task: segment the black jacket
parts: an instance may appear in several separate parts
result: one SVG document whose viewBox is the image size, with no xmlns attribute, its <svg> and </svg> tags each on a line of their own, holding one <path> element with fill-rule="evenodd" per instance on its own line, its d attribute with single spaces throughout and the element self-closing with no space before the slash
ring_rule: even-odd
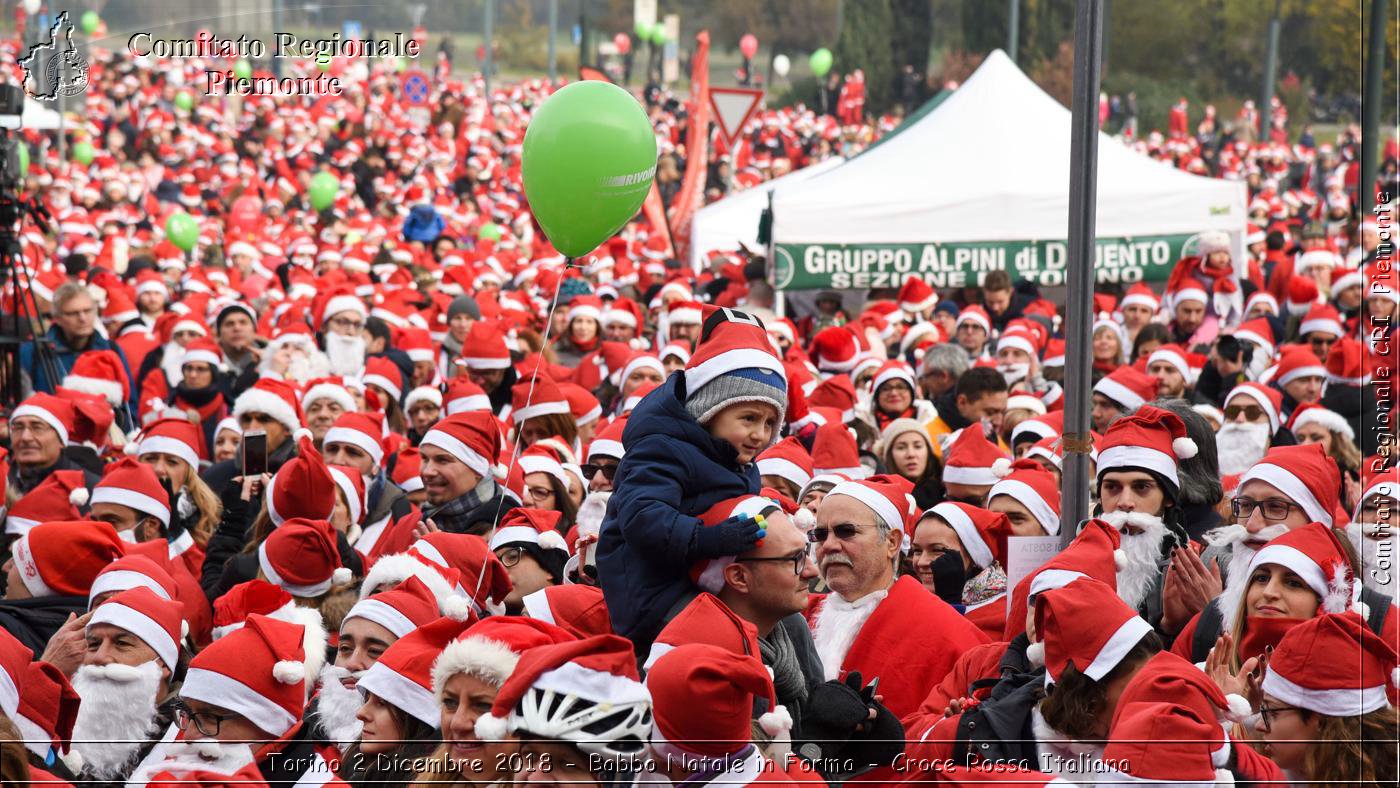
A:
<svg viewBox="0 0 1400 788">
<path fill-rule="evenodd" d="M 977 762 L 1014 764 L 1026 768 L 1038 768 L 1036 739 L 1032 726 L 1032 711 L 1044 695 L 1043 668 L 1031 671 L 1025 656 L 1028 640 L 1023 633 L 1010 643 L 999 666 L 1002 678 L 993 688 L 988 699 L 963 713 L 958 722 L 953 760 L 957 765 L 970 765 Z"/>
<path fill-rule="evenodd" d="M 90 463 L 77 461 L 74 456 L 81 447 L 68 447 L 63 450 L 57 462 L 48 467 L 24 472 L 17 463 L 11 464 L 7 478 L 7 483 L 11 489 L 16 490 L 21 496 L 31 491 L 54 471 L 61 470 L 79 470 L 83 472 L 86 486 L 90 491 L 101 479 L 101 474 L 90 467 Z"/>
<path fill-rule="evenodd" d="M 0 629 L 7 631 L 33 652 L 36 659 L 43 653 L 50 639 L 67 621 L 70 614 L 81 616 L 87 611 L 87 598 L 80 596 L 46 596 L 35 598 L 12 600 L 0 600 Z"/>
</svg>

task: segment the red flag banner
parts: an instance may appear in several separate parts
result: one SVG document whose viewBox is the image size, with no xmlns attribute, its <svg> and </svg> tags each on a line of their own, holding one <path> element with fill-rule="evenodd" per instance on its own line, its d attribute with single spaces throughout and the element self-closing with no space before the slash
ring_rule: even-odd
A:
<svg viewBox="0 0 1400 788">
<path fill-rule="evenodd" d="M 703 192 L 707 175 L 709 128 L 711 111 L 708 93 L 708 53 L 710 42 L 708 31 L 701 31 L 696 36 L 696 45 L 692 62 L 691 95 L 688 102 L 689 122 L 686 139 L 686 167 L 683 183 L 672 207 L 672 222 L 678 257 L 684 259 L 688 252 L 690 237 L 690 224 L 695 212 L 703 203 Z"/>
<path fill-rule="evenodd" d="M 661 233 L 667 239 L 666 256 L 672 258 L 676 257 L 676 250 L 671 248 L 664 205 L 654 179 L 643 205 L 643 211 L 652 229 L 652 234 Z"/>
</svg>

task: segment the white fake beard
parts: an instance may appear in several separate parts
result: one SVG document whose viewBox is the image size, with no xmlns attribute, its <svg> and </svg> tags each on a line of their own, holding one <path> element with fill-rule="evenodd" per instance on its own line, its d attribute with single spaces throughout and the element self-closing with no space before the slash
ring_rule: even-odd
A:
<svg viewBox="0 0 1400 788">
<path fill-rule="evenodd" d="M 1246 366 L 1244 371 L 1246 379 L 1252 381 L 1259 381 L 1262 376 L 1272 365 L 1273 360 L 1269 353 L 1262 352 L 1257 346 L 1250 361 Z"/>
<path fill-rule="evenodd" d="M 241 743 L 226 743 L 213 739 L 171 741 L 167 746 L 165 760 L 146 764 L 135 770 L 128 779 L 128 784 L 145 785 L 158 773 L 168 771 L 178 777 L 196 771 L 202 771 L 224 775 L 232 775 L 242 768 L 255 762 L 253 750 L 249 745 Z"/>
<path fill-rule="evenodd" d="M 1115 511 L 1104 513 L 1101 518 L 1120 532 L 1121 548 L 1125 558 L 1124 566 L 1116 571 L 1117 593 L 1126 604 L 1136 610 L 1154 587 L 1161 570 L 1159 566 L 1162 545 L 1168 533 L 1167 527 L 1162 518 L 1144 513 Z M 1128 534 L 1121 531 L 1126 525 L 1142 529 L 1141 534 Z"/>
<path fill-rule="evenodd" d="M 1352 521 L 1346 527 L 1346 532 L 1356 550 L 1362 566 L 1361 577 L 1364 585 L 1377 593 L 1390 596 L 1393 600 L 1400 599 L 1400 581 L 1397 577 L 1397 540 L 1394 532 L 1384 539 L 1375 539 L 1364 535 L 1373 532 L 1380 526 Z"/>
<path fill-rule="evenodd" d="M 1244 423 L 1228 422 L 1216 433 L 1216 442 L 1219 461 L 1219 468 L 1222 476 L 1243 473 L 1265 456 L 1273 433 L 1268 423 Z"/>
<path fill-rule="evenodd" d="M 1215 547 L 1228 547 L 1231 552 L 1223 591 L 1219 603 L 1222 619 L 1228 626 L 1232 625 L 1247 588 L 1250 564 L 1261 545 L 1287 532 L 1288 528 L 1282 524 L 1267 526 L 1251 536 L 1242 524 L 1230 524 L 1213 530 L 1203 535 L 1206 543 Z"/>
<path fill-rule="evenodd" d="M 1029 375 L 1030 364 L 998 364 L 996 368 L 1004 377 L 1008 385 L 1012 385 L 1025 379 Z"/>
<path fill-rule="evenodd" d="M 160 366 L 166 377 L 168 385 L 172 388 L 179 385 L 183 380 L 183 359 L 185 351 L 182 347 L 172 340 L 163 346 Z"/>
<path fill-rule="evenodd" d="M 576 517 L 580 537 L 587 536 L 596 536 L 600 531 L 602 522 L 606 513 L 607 501 L 611 496 L 611 492 L 590 492 L 580 504 Z"/>
<path fill-rule="evenodd" d="M 868 595 L 855 603 L 848 602 L 835 593 L 828 594 L 813 620 L 813 639 L 823 666 L 826 680 L 835 680 L 839 675 L 845 658 L 864 624 L 887 593 L 883 591 Z"/>
<path fill-rule="evenodd" d="M 87 665 L 80 667 L 72 679 L 72 686 L 82 699 L 72 733 L 72 749 L 82 757 L 82 776 L 100 781 L 119 781 L 137 762 L 137 755 L 146 741 L 158 734 L 156 697 L 161 676 L 159 663 L 153 660 L 136 667 L 120 664 L 111 664 L 103 666 Z"/>
<path fill-rule="evenodd" d="M 333 332 L 325 334 L 326 353 L 329 359 L 330 373 L 335 375 L 356 376 L 362 372 L 365 360 L 366 348 L 365 340 L 360 336 L 349 337 Z"/>
<path fill-rule="evenodd" d="M 314 721 L 328 739 L 338 744 L 342 751 L 358 740 L 364 723 L 354 717 L 364 703 L 364 697 L 360 690 L 344 686 L 343 680 L 347 678 L 359 678 L 363 673 L 356 674 L 343 667 L 327 664 L 320 671 L 319 684 Z"/>
</svg>

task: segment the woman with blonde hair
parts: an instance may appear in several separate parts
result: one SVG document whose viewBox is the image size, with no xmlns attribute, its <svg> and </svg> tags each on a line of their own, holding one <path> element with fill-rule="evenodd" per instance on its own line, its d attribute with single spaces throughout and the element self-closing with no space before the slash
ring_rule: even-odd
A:
<svg viewBox="0 0 1400 788">
<path fill-rule="evenodd" d="M 1288 422 L 1289 429 L 1300 444 L 1319 443 L 1328 455 L 1334 459 L 1344 480 L 1350 475 L 1354 479 L 1359 473 L 1362 459 L 1354 429 L 1346 417 L 1317 403 L 1299 405 Z"/>
<path fill-rule="evenodd" d="M 140 462 L 150 466 L 161 480 L 168 483 L 176 499 L 167 536 L 171 543 L 173 555 L 183 554 L 195 545 L 201 564 L 204 550 L 222 518 L 222 505 L 219 498 L 200 477 L 201 463 L 206 457 L 204 436 L 200 426 L 182 418 L 166 418 L 153 422 L 143 429 L 137 440 L 126 446 L 127 453 L 136 455 Z M 198 571 L 199 563 L 192 565 L 192 571 Z"/>
</svg>

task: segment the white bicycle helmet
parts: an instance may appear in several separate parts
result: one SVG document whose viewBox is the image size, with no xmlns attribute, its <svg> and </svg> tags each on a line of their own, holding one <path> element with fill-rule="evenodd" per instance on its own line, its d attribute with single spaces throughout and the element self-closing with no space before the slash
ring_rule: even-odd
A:
<svg viewBox="0 0 1400 788">
<path fill-rule="evenodd" d="M 536 686 L 527 691 L 510 716 L 509 725 L 512 731 L 527 738 L 533 737 L 569 741 L 586 753 L 620 763 L 644 756 L 652 724 L 651 701 L 643 689 L 643 697 L 613 702 L 601 702 L 570 693 Z"/>
</svg>

